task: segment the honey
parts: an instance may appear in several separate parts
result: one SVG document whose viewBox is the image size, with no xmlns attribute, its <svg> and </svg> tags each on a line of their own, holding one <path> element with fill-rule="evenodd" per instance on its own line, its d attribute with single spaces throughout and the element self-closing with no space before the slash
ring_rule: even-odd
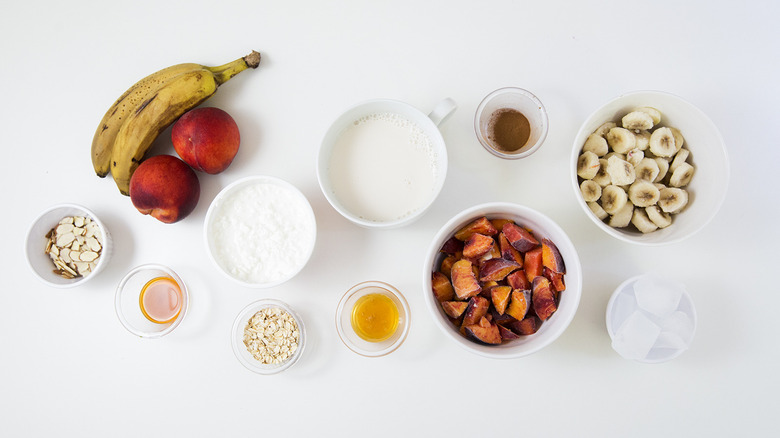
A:
<svg viewBox="0 0 780 438">
<path fill-rule="evenodd" d="M 181 310 L 182 302 L 181 290 L 176 282 L 172 279 L 168 277 L 157 277 L 147 282 L 140 293 L 139 302 L 142 312 L 147 319 L 155 323 L 164 324 L 174 321 L 178 316 Z"/>
<path fill-rule="evenodd" d="M 352 327 L 356 334 L 366 341 L 373 342 L 380 342 L 388 339 L 396 332 L 399 322 L 399 313 L 398 308 L 394 301 L 386 295 L 381 293 L 370 293 L 358 299 L 352 310 L 352 315 L 351 319 Z"/>
</svg>

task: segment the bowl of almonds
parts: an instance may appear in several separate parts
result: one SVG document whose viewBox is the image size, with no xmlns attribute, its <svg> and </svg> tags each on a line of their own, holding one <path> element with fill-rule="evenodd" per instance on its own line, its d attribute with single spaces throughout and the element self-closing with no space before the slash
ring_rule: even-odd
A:
<svg viewBox="0 0 780 438">
<path fill-rule="evenodd" d="M 590 219 L 605 232 L 625 242 L 643 245 L 660 245 L 678 242 L 698 232 L 715 216 L 724 201 L 729 181 L 729 160 L 723 140 L 715 124 L 697 107 L 677 96 L 660 91 L 636 91 L 619 96 L 594 111 L 583 123 L 574 141 L 570 162 L 571 178 L 578 202 Z"/>
<path fill-rule="evenodd" d="M 27 233 L 25 249 L 26 259 L 34 274 L 45 283 L 53 287 L 66 288 L 80 285 L 97 275 L 106 265 L 111 253 L 112 245 L 109 231 L 97 216 L 87 208 L 76 204 L 60 204 L 45 210 L 34 220 Z"/>
<path fill-rule="evenodd" d="M 301 356 L 305 345 L 306 335 L 303 320 L 289 305 L 281 301 L 272 299 L 261 299 L 246 306 L 238 315 L 233 324 L 231 344 L 235 355 L 241 364 L 251 371 L 265 375 L 275 374 L 284 371 L 296 363 Z"/>
</svg>

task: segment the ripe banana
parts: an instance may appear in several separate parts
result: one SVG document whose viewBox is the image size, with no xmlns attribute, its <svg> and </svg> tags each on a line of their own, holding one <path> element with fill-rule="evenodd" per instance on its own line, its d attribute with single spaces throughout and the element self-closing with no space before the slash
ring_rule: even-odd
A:
<svg viewBox="0 0 780 438">
<path fill-rule="evenodd" d="M 612 150 L 618 153 L 624 154 L 632 149 L 636 148 L 636 138 L 635 134 L 627 129 L 619 127 L 610 129 L 606 136 L 607 141 Z"/>
<path fill-rule="evenodd" d="M 634 131 L 648 130 L 653 127 L 653 119 L 651 115 L 645 112 L 641 111 L 632 111 L 624 116 L 621 121 L 623 128 Z"/>
<path fill-rule="evenodd" d="M 584 151 L 578 159 L 577 168 L 577 174 L 582 178 L 588 180 L 596 176 L 600 167 L 599 158 L 595 153 L 588 151 Z"/>
<path fill-rule="evenodd" d="M 105 114 L 99 124 L 92 141 L 91 154 L 93 167 L 97 175 L 102 178 L 106 176 L 110 169 L 111 154 L 117 133 L 129 114 L 136 109 L 149 93 L 173 78 L 185 72 L 203 68 L 203 66 L 192 63 L 187 63 L 167 67 L 140 80 L 121 95 Z"/>
<path fill-rule="evenodd" d="M 217 92 L 219 86 L 247 68 L 256 68 L 260 60 L 260 54 L 252 51 L 252 54 L 219 67 L 203 67 L 182 73 L 160 85 L 146 96 L 143 100 L 128 116 L 117 132 L 111 153 L 110 170 L 117 186 L 122 194 L 128 195 L 130 178 L 160 133 L 187 111 L 197 106 Z"/>
</svg>

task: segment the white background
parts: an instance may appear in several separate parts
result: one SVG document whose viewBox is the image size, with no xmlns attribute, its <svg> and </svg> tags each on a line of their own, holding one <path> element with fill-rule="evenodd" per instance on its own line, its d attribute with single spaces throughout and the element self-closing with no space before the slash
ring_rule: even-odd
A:
<svg viewBox="0 0 780 438">
<path fill-rule="evenodd" d="M 4 278 L 0 300 L 0 436 L 308 436 L 750 436 L 766 436 L 778 433 L 778 354 L 777 215 L 779 65 L 778 2 L 657 1 L 653 2 L 451 1 L 294 2 L 290 1 L 63 2 L 31 0 L 5 5 L 0 20 L 2 104 L 0 108 L 4 243 L 0 258 Z M 474 356 L 445 338 L 429 317 L 422 298 L 422 261 L 436 230 L 454 214 L 474 204 L 497 200 L 516 202 L 540 210 L 558 222 L 575 242 L 585 271 L 581 307 L 567 331 L 549 347 L 524 359 L 497 361 Z M 719 126 L 731 159 L 731 184 L 722 210 L 705 229 L 682 243 L 656 248 L 630 246 L 603 233 L 578 208 L 567 169 L 573 138 L 586 115 L 620 93 L 651 88 L 680 95 L 700 108 Z M 254 51 L 263 53 L 261 67 L 238 75 L 206 103 L 232 113 L 242 132 L 242 147 L 232 167 L 218 176 L 200 175 L 201 199 L 192 216 L 168 226 L 136 212 L 129 199 L 119 194 L 111 180 L 95 177 L 88 157 L 92 135 L 105 110 L 131 83 L 160 68 L 185 61 L 216 66 Z M 316 183 L 315 166 L 318 144 L 332 120 L 353 103 L 376 97 L 403 100 L 427 112 L 443 97 L 453 97 L 460 109 L 440 127 L 450 152 L 446 186 L 430 211 L 420 221 L 399 230 L 369 231 L 350 224 L 329 206 Z M 311 261 L 293 281 L 269 290 L 253 290 L 231 284 L 209 262 L 202 237 L 202 222 L 210 202 L 222 187 L 241 177 L 260 174 L 280 177 L 299 187 L 313 204 L 318 223 L 318 242 Z M 687 284 L 700 318 L 692 348 L 672 363 L 643 365 L 622 359 L 611 348 L 604 321 L 605 306 L 613 289 L 627 278 L 655 269 Z M 68 290 L 51 289 L 35 279 L 23 258 L 24 233 L 37 213 L 62 201 L 80 203 L 96 211 L 113 233 L 116 251 L 107 269 L 84 286 Z M 413 327 L 405 344 L 391 356 L 375 359 L 360 358 L 340 343 L 333 318 L 339 297 L 355 283 L 381 279 L 401 289 L 411 305 Z M 229 343 L 232 320 L 245 305 L 264 297 L 283 299 L 297 309 L 307 324 L 310 342 L 301 361 L 284 374 L 268 377 L 250 373 L 235 359 Z M 160 340 L 136 339 L 121 326 L 113 311 L 113 290 L 127 270 L 150 261 L 169 265 L 183 277 L 193 295 L 189 314 L 176 332 Z M 551 131 L 542 149 L 524 161 L 502 161 L 482 150 L 471 127 L 476 104 L 491 90 L 516 85 L 533 91 L 548 108 Z M 153 153 L 174 153 L 168 139 L 162 138 Z"/>
</svg>

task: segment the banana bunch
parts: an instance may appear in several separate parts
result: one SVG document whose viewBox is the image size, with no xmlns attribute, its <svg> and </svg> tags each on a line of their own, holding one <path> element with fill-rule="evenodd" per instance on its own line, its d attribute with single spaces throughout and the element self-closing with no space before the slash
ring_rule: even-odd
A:
<svg viewBox="0 0 780 438">
<path fill-rule="evenodd" d="M 219 86 L 246 69 L 258 67 L 261 57 L 258 52 L 254 51 L 247 56 L 220 66 L 212 67 L 192 63 L 178 64 L 158 71 L 140 80 L 121 95 L 105 114 L 94 135 L 91 150 L 91 156 L 94 170 L 99 177 L 105 177 L 110 171 L 121 193 L 128 196 L 130 178 L 159 134 L 182 115 L 215 94 Z"/>
<path fill-rule="evenodd" d="M 642 107 L 628 113 L 620 120 L 621 126 L 614 122 L 604 123 L 586 139 L 577 163 L 577 173 L 580 180 L 580 191 L 592 213 L 613 227 L 624 228 L 631 224 L 642 233 L 648 233 L 672 224 L 672 215 L 683 211 L 688 202 L 688 192 L 683 188 L 691 182 L 695 168 L 687 161 L 690 156 L 689 149 L 683 148 L 684 138 L 678 129 L 658 126 L 661 121 L 661 114 L 656 108 Z"/>
</svg>

